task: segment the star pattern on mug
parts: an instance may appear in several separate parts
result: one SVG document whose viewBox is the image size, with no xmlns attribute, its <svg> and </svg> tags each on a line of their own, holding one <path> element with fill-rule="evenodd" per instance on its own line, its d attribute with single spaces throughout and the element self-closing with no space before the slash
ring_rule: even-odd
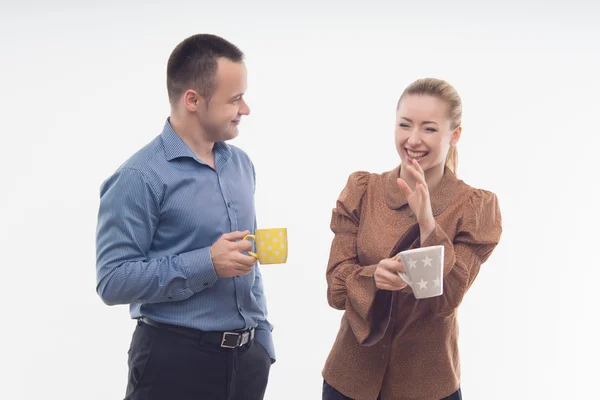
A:
<svg viewBox="0 0 600 400">
<path fill-rule="evenodd" d="M 432 262 L 433 259 L 432 259 L 427 256 L 422 260 L 424 264 L 424 267 L 428 266 L 432 266 L 431 262 Z"/>
<path fill-rule="evenodd" d="M 409 268 L 411 268 L 412 269 L 417 268 L 417 261 L 412 259 L 413 258 L 409 258 L 408 262 L 409 266 Z"/>
<path fill-rule="evenodd" d="M 427 284 L 428 282 L 423 280 L 423 278 L 420 278 L 422 279 L 418 282 L 416 283 L 419 285 L 419 289 L 421 290 L 423 289 L 427 289 Z"/>
<path fill-rule="evenodd" d="M 433 281 L 434 285 L 434 289 L 436 287 L 440 287 L 440 278 L 438 277 Z"/>
</svg>

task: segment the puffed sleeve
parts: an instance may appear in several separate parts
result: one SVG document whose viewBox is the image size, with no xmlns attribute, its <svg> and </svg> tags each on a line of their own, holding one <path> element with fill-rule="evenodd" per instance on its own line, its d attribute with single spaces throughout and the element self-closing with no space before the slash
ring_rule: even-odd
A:
<svg viewBox="0 0 600 400">
<path fill-rule="evenodd" d="M 364 266 L 359 264 L 357 248 L 357 237 L 359 229 L 361 204 L 367 190 L 370 173 L 360 171 L 352 174 L 338 199 L 332 214 L 331 229 L 335 235 L 332 243 L 326 275 L 328 287 L 327 292 L 328 302 L 333 308 L 346 311 L 346 317 L 359 343 L 366 345 L 372 345 L 383 337 L 391 316 L 391 292 L 385 291 L 378 291 L 375 285 L 374 274 L 377 264 Z"/>
<path fill-rule="evenodd" d="M 455 238 L 451 241 L 441 227 L 437 224 L 432 234 L 420 246 L 444 245 L 444 262 L 443 295 L 429 299 L 434 312 L 439 313 L 450 312 L 459 306 L 465 294 L 472 284 L 479 272 L 481 265 L 488 259 L 499 242 L 502 231 L 501 215 L 497 197 L 494 193 L 478 189 L 474 189 L 465 204 Z"/>
</svg>

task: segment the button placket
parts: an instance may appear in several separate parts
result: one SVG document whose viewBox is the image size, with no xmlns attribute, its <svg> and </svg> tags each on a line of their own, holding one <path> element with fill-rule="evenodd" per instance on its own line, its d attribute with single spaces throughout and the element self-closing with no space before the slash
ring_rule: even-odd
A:
<svg viewBox="0 0 600 400">
<path fill-rule="evenodd" d="M 225 185 L 221 182 L 221 177 L 219 174 L 219 186 L 226 206 L 227 212 L 230 222 L 230 228 L 232 232 L 238 230 L 238 225 L 237 220 L 231 199 Z"/>
</svg>

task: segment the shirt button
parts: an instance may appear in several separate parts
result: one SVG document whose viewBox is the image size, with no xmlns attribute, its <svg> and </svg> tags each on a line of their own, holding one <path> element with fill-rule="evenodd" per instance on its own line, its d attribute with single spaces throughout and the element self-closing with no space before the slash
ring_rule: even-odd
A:
<svg viewBox="0 0 600 400">
<path fill-rule="evenodd" d="M 207 285 L 208 287 L 208 283 L 206 281 L 203 285 L 206 287 Z"/>
<path fill-rule="evenodd" d="M 239 306 L 238 310 L 241 314 L 242 311 L 242 308 L 240 307 Z"/>
<path fill-rule="evenodd" d="M 231 208 L 231 202 L 227 202 L 227 207 L 230 208 Z"/>
</svg>

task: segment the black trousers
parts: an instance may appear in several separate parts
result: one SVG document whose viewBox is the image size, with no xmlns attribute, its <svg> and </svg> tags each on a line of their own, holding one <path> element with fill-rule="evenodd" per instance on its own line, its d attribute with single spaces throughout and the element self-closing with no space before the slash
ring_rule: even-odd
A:
<svg viewBox="0 0 600 400">
<path fill-rule="evenodd" d="M 323 381 L 323 395 L 322 399 L 325 400 L 352 400 L 352 399 L 344 395 L 339 392 L 325 381 Z M 462 400 L 462 395 L 459 387 L 458 391 L 440 400 Z M 382 400 L 380 395 L 377 400 Z"/>
<path fill-rule="evenodd" d="M 260 343 L 255 340 L 241 347 L 234 349 L 223 348 L 211 343 L 204 343 L 200 340 L 181 335 L 180 333 L 148 325 L 140 321 L 134 332 L 129 353 L 129 374 L 125 400 L 262 400 L 266 389 L 271 362 L 269 355 Z"/>
</svg>

